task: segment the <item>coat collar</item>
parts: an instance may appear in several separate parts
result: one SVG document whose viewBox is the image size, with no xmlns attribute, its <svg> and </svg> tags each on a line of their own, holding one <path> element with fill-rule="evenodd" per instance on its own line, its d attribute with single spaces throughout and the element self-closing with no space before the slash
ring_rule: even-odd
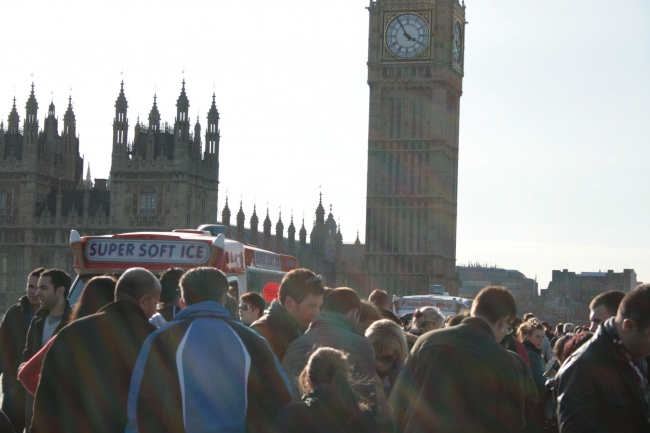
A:
<svg viewBox="0 0 650 433">
<path fill-rule="evenodd" d="M 231 315 L 225 307 L 214 301 L 205 301 L 187 307 L 180 312 L 174 317 L 174 321 L 189 319 L 200 317 L 210 317 L 219 318 L 227 320 L 231 320 Z"/>
<path fill-rule="evenodd" d="M 350 318 L 342 313 L 325 311 L 319 314 L 312 322 L 308 331 L 314 328 L 321 327 L 336 327 L 356 334 L 362 336 L 364 335 L 356 323 Z"/>
<path fill-rule="evenodd" d="M 134 315 L 148 322 L 148 318 L 146 316 L 144 312 L 135 302 L 127 300 L 118 300 L 113 302 L 106 305 L 99 310 L 98 313 Z"/>
</svg>

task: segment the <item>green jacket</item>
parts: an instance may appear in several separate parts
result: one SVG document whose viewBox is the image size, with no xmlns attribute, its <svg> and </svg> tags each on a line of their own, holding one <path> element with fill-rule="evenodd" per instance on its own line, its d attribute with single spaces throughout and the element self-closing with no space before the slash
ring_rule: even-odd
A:
<svg viewBox="0 0 650 433">
<path fill-rule="evenodd" d="M 289 315 L 284 307 L 278 300 L 274 300 L 269 309 L 267 314 L 262 317 L 252 324 L 251 328 L 267 340 L 273 352 L 281 363 L 289 346 L 293 341 L 304 333 L 306 328 L 301 326 Z"/>
</svg>

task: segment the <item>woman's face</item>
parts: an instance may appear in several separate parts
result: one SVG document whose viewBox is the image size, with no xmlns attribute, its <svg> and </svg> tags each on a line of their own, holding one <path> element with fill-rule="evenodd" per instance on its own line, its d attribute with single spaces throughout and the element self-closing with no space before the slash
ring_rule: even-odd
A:
<svg viewBox="0 0 650 433">
<path fill-rule="evenodd" d="M 532 342 L 537 349 L 541 349 L 543 344 L 544 332 L 543 330 L 535 329 L 532 334 L 526 336 L 526 340 L 527 339 Z"/>
<path fill-rule="evenodd" d="M 391 368 L 396 361 L 397 360 L 396 351 L 391 349 L 385 349 L 376 357 L 376 370 L 379 372 L 384 372 Z"/>
</svg>

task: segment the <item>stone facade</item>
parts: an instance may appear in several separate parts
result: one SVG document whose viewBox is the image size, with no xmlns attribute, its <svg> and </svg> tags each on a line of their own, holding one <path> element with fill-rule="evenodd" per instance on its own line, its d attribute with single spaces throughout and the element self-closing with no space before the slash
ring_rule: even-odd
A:
<svg viewBox="0 0 650 433">
<path fill-rule="evenodd" d="M 515 297 L 517 304 L 517 309 L 521 317 L 525 312 L 538 311 L 539 305 L 538 285 L 536 279 L 528 278 L 520 271 L 495 267 L 484 266 L 479 264 L 474 265 L 460 266 L 456 267 L 459 283 L 459 288 L 458 295 L 467 298 L 473 299 L 482 288 L 489 286 L 502 286 L 507 288 Z"/>
<path fill-rule="evenodd" d="M 598 294 L 612 290 L 619 290 L 627 293 L 641 283 L 637 281 L 637 273 L 632 269 L 624 269 L 622 273 L 611 270 L 604 272 L 587 272 L 577 273 L 564 270 L 552 270 L 552 279 L 547 289 L 540 291 L 543 303 L 543 313 L 549 322 L 572 322 L 576 324 L 583 324 L 588 323 L 589 311 L 589 304 Z"/>
<path fill-rule="evenodd" d="M 146 230 L 162 231 L 196 226 L 216 218 L 219 165 L 219 118 L 214 95 L 208 113 L 204 144 L 201 140 L 201 127 L 197 119 L 192 132 L 188 112 L 189 105 L 184 82 L 177 103 L 177 115 L 173 125 L 162 123 L 155 96 L 147 125 L 136 122 L 133 141 L 128 140 L 128 105 L 122 84 L 115 106 L 110 179 L 91 179 L 89 170 L 86 180 L 82 179 L 84 160 L 80 157 L 75 115 L 70 97 L 60 133 L 54 103 L 50 104 L 42 129 L 39 128 L 38 107 L 33 86 L 27 102 L 22 128 L 15 100 L 6 126 L 0 122 L 0 313 L 24 294 L 27 273 L 37 267 L 57 267 L 72 273 L 73 254 L 68 245 L 69 230 L 75 229 L 83 236 Z"/>
<path fill-rule="evenodd" d="M 459 103 L 462 94 L 465 8 L 458 0 L 372 0 L 369 5 L 370 21 L 368 76 L 370 95 L 365 260 L 369 271 L 368 288 L 380 288 L 392 293 L 412 294 L 427 293 L 430 284 L 444 285 L 450 294 L 458 294 L 458 284 L 455 275 L 459 132 Z"/>
</svg>

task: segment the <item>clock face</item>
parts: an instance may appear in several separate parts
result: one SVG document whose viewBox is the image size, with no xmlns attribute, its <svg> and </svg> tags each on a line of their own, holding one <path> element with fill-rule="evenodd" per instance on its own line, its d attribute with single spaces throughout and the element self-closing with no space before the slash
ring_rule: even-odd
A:
<svg viewBox="0 0 650 433">
<path fill-rule="evenodd" d="M 420 16 L 412 14 L 402 14 L 393 19 L 388 26 L 386 33 L 386 45 L 392 54 L 402 58 L 411 58 L 421 53 L 427 46 L 429 42 L 429 28 L 426 22 Z"/>
<path fill-rule="evenodd" d="M 462 34 L 460 22 L 456 21 L 455 24 L 453 34 L 453 47 L 452 58 L 454 63 L 459 66 L 461 65 L 462 57 Z"/>
</svg>

